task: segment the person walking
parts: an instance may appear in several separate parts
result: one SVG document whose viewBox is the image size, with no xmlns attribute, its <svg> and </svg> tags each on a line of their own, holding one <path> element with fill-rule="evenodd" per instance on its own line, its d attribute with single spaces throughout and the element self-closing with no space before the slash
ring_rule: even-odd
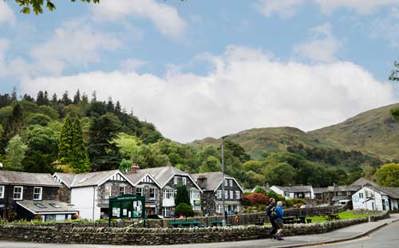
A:
<svg viewBox="0 0 399 248">
<path fill-rule="evenodd" d="M 269 232 L 269 235 L 272 237 L 270 238 L 275 238 L 275 234 L 277 233 L 278 227 L 276 222 L 275 221 L 276 217 L 275 219 L 276 214 L 275 211 L 276 206 L 276 202 L 274 198 L 270 198 L 269 203 L 269 204 L 266 208 L 265 213 L 266 211 L 266 216 L 267 216 L 272 226 L 272 227 Z"/>
<path fill-rule="evenodd" d="M 278 201 L 277 204 L 277 206 L 275 208 L 275 222 L 277 227 L 277 231 L 275 235 L 275 238 L 278 240 L 283 240 L 282 235 L 283 228 L 283 224 L 284 210 L 282 201 Z"/>
</svg>

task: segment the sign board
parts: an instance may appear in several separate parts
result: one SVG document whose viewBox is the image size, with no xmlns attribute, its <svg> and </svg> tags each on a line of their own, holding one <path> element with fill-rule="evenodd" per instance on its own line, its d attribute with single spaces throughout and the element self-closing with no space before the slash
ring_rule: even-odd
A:
<svg viewBox="0 0 399 248">
<path fill-rule="evenodd" d="M 140 218 L 144 219 L 144 227 L 146 219 L 145 208 L 145 196 L 133 195 L 128 194 L 126 195 L 122 195 L 109 199 L 109 226 L 112 218 L 123 219 L 131 219 Z"/>
</svg>

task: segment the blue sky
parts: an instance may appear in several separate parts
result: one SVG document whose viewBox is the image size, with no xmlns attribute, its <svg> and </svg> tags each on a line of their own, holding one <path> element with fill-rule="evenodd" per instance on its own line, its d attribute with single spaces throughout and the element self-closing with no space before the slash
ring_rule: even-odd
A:
<svg viewBox="0 0 399 248">
<path fill-rule="evenodd" d="M 399 1 L 395 0 L 233 0 L 189 0 L 185 1 L 131 0 L 103 0 L 97 5 L 56 1 L 57 11 L 40 15 L 21 15 L 18 8 L 12 0 L 0 3 L 0 91 L 7 92 L 16 87 L 21 95 L 26 92 L 35 95 L 41 88 L 60 94 L 65 91 L 73 92 L 79 88 L 89 94 L 95 90 L 100 97 L 121 100 L 127 111 L 131 110 L 141 118 L 152 122 L 168 137 L 184 142 L 208 136 L 218 136 L 254 127 L 279 126 L 295 126 L 305 130 L 309 130 L 336 123 L 362 111 L 397 101 L 397 89 L 387 81 L 394 60 L 398 59 L 399 37 Z"/>
</svg>

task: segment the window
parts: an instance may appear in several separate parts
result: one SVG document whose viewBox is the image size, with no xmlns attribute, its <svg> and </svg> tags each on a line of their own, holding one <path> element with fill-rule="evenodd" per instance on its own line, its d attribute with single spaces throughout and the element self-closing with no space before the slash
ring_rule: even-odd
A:
<svg viewBox="0 0 399 248">
<path fill-rule="evenodd" d="M 174 197 L 174 190 L 170 189 L 165 189 L 164 192 L 164 198 L 167 199 L 173 199 Z"/>
<path fill-rule="evenodd" d="M 136 195 L 142 196 L 143 194 L 143 188 L 136 188 Z"/>
<path fill-rule="evenodd" d="M 182 184 L 185 185 L 187 184 L 187 178 L 186 177 L 182 177 Z"/>
<path fill-rule="evenodd" d="M 4 186 L 0 186 L 0 199 L 4 198 L 4 193 L 5 189 Z"/>
<path fill-rule="evenodd" d="M 228 180 L 226 178 L 224 181 L 224 186 L 227 187 L 228 185 Z"/>
<path fill-rule="evenodd" d="M 174 178 L 174 184 L 177 185 L 178 183 L 178 177 L 176 175 Z"/>
<path fill-rule="evenodd" d="M 42 187 L 34 187 L 33 192 L 33 200 L 42 200 Z"/>
<path fill-rule="evenodd" d="M 222 213 L 223 211 L 222 207 L 224 207 L 220 204 L 218 204 L 217 207 L 217 213 Z"/>
<path fill-rule="evenodd" d="M 14 186 L 13 195 L 13 199 L 16 200 L 22 200 L 23 198 L 23 187 L 21 186 Z"/>
<path fill-rule="evenodd" d="M 225 199 L 228 199 L 229 195 L 229 192 L 227 191 L 223 192 L 225 193 Z"/>
<path fill-rule="evenodd" d="M 359 193 L 359 197 L 360 199 L 364 198 L 364 197 L 363 193 Z"/>
<path fill-rule="evenodd" d="M 120 186 L 119 189 L 119 195 L 124 195 L 126 192 L 126 186 Z"/>
<path fill-rule="evenodd" d="M 156 199 L 156 189 L 154 188 L 150 188 L 149 191 L 149 198 L 152 200 Z"/>
<path fill-rule="evenodd" d="M 233 180 L 231 179 L 230 178 L 229 183 L 230 187 L 233 187 Z"/>
<path fill-rule="evenodd" d="M 222 191 L 221 190 L 217 190 L 216 195 L 217 199 L 221 199 L 222 197 Z"/>
<path fill-rule="evenodd" d="M 234 199 L 234 191 L 230 191 L 229 194 L 230 192 L 230 199 Z"/>
<path fill-rule="evenodd" d="M 241 192 L 239 191 L 235 191 L 236 197 L 237 200 L 241 199 Z"/>
</svg>

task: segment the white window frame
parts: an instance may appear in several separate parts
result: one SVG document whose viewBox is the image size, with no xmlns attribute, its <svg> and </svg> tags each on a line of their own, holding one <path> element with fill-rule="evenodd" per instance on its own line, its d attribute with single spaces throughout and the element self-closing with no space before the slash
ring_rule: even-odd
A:
<svg viewBox="0 0 399 248">
<path fill-rule="evenodd" d="M 33 190 L 33 199 L 34 201 L 38 201 L 42 200 L 42 198 L 43 188 L 41 187 L 34 187 Z M 36 191 L 34 190 L 39 189 L 39 193 L 34 192 Z M 35 197 L 35 195 L 37 195 L 40 197 Z"/>
<path fill-rule="evenodd" d="M 231 179 L 230 178 L 229 183 L 230 187 L 233 187 L 233 180 Z"/>
<path fill-rule="evenodd" d="M 178 176 L 174 176 L 174 185 L 177 185 L 178 183 Z"/>
<path fill-rule="evenodd" d="M 5 186 L 4 185 L 0 185 L 0 199 L 3 199 L 5 194 Z"/>
<path fill-rule="evenodd" d="M 226 178 L 224 181 L 224 186 L 227 187 L 228 185 L 228 180 Z"/>
<path fill-rule="evenodd" d="M 237 200 L 240 200 L 241 198 L 241 192 L 239 191 L 235 191 L 235 196 Z"/>
<path fill-rule="evenodd" d="M 222 190 L 217 190 L 216 194 L 216 198 L 218 199 L 222 199 Z"/>
<path fill-rule="evenodd" d="M 363 199 L 364 197 L 364 195 L 361 191 L 359 194 L 359 199 Z"/>
<path fill-rule="evenodd" d="M 187 185 L 187 178 L 186 177 L 182 177 L 182 183 L 183 185 Z"/>
<path fill-rule="evenodd" d="M 230 199 L 234 199 L 234 191 L 230 190 L 232 191 L 229 191 L 230 195 L 229 194 L 230 198 Z"/>
<path fill-rule="evenodd" d="M 143 196 L 143 193 L 144 191 L 142 187 L 137 187 L 136 190 L 136 195 Z M 138 194 L 138 191 L 140 191 L 140 194 Z"/>
<path fill-rule="evenodd" d="M 174 194 L 175 194 L 173 189 L 164 189 L 163 193 L 164 195 L 164 199 L 172 199 L 174 198 Z"/>
<path fill-rule="evenodd" d="M 120 185 L 119 188 L 119 195 L 123 195 L 126 194 L 126 185 Z M 123 194 L 121 190 L 121 189 L 123 188 Z"/>
<path fill-rule="evenodd" d="M 156 190 L 156 188 L 149 188 L 149 199 L 151 200 L 155 200 L 157 195 Z M 153 197 L 151 197 L 151 191 L 153 191 Z"/>
<path fill-rule="evenodd" d="M 226 190 L 224 193 L 225 193 L 224 197 L 226 198 L 224 199 L 228 199 L 229 195 L 229 191 Z"/>
<path fill-rule="evenodd" d="M 16 200 L 23 200 L 23 186 L 14 186 L 13 191 L 13 199 Z M 21 189 L 21 191 L 17 193 L 21 194 L 20 195 L 20 197 L 16 198 L 15 196 L 16 192 L 14 191 L 17 189 Z"/>
</svg>

